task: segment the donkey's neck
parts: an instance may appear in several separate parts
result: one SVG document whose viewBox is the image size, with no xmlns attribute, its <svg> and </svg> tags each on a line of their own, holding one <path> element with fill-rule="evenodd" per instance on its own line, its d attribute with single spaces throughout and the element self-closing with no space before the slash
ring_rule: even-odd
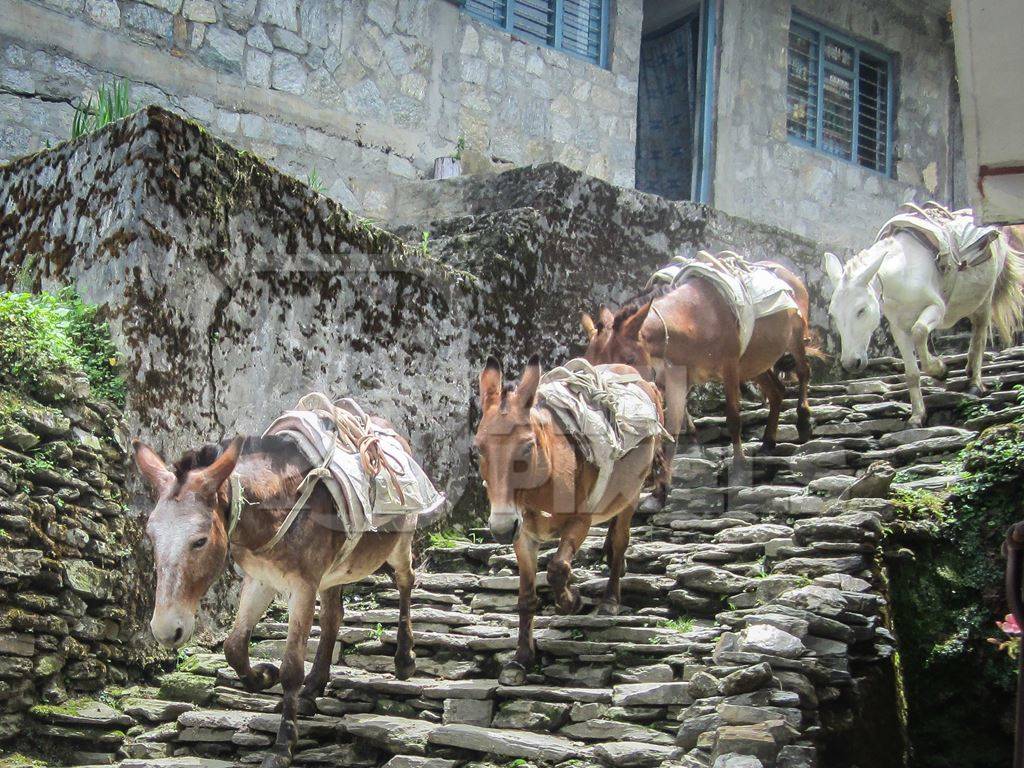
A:
<svg viewBox="0 0 1024 768">
<path fill-rule="evenodd" d="M 551 411 L 543 406 L 536 406 L 530 411 L 531 422 L 537 441 L 537 455 L 539 460 L 544 462 L 543 472 L 538 472 L 538 482 L 534 487 L 523 491 L 521 501 L 530 509 L 552 513 L 564 513 L 575 512 L 580 503 L 588 494 L 596 469 L 583 460 L 571 438 L 560 429 Z M 574 498 L 574 509 L 570 510 L 554 508 L 564 506 L 567 498 Z"/>
</svg>

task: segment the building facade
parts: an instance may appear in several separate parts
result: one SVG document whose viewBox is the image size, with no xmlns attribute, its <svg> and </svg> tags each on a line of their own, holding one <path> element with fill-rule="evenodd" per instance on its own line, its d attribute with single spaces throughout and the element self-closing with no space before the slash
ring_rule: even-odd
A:
<svg viewBox="0 0 1024 768">
<path fill-rule="evenodd" d="M 711 205 L 729 213 L 845 248 L 864 242 L 897 204 L 909 199 L 961 202 L 959 126 L 946 2 L 895 0 L 353 0 L 0 0 L 0 161 L 61 141 L 69 136 L 75 106 L 102 85 L 123 78 L 133 82 L 132 98 L 179 111 L 235 145 L 255 152 L 295 177 L 321 179 L 325 192 L 367 217 L 391 219 L 398 187 L 411 179 L 429 179 L 437 157 L 459 154 L 466 173 L 478 173 L 553 160 L 620 185 Z"/>
</svg>

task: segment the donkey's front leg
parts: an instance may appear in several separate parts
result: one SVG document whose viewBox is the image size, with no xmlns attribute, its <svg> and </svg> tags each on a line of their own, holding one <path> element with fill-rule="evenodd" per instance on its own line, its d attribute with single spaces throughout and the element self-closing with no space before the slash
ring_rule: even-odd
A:
<svg viewBox="0 0 1024 768">
<path fill-rule="evenodd" d="M 330 673 L 330 668 L 334 653 L 335 645 L 343 616 L 342 587 L 338 586 L 322 590 L 320 594 L 320 613 L 319 617 L 320 633 L 316 654 L 311 670 L 304 682 L 299 698 L 299 711 L 305 715 L 312 715 L 316 713 L 315 699 L 323 695 Z"/>
<path fill-rule="evenodd" d="M 536 591 L 536 579 L 538 544 L 522 530 L 513 542 L 520 576 L 517 608 L 519 620 L 517 652 L 513 660 L 504 667 L 499 676 L 499 682 L 504 685 L 525 685 L 527 671 L 533 666 L 535 659 L 535 650 L 533 636 L 533 622 L 538 602 Z"/>
<path fill-rule="evenodd" d="M 922 370 L 928 375 L 939 380 L 945 380 L 947 373 L 947 369 L 943 360 L 938 356 L 932 354 L 928 345 L 930 335 L 940 324 L 945 314 L 945 306 L 941 304 L 931 304 L 921 313 L 913 325 L 911 332 L 914 346 L 921 363 Z"/>
<path fill-rule="evenodd" d="M 643 501 L 642 510 L 646 513 L 658 512 L 664 507 L 671 485 L 673 462 L 681 438 L 696 440 L 695 432 L 686 408 L 688 389 L 688 378 L 686 366 L 670 366 L 666 360 L 660 383 L 663 392 L 665 404 L 665 429 L 673 438 L 663 444 L 665 476 L 659 480 L 652 494 Z"/>
<path fill-rule="evenodd" d="M 975 396 L 980 396 L 985 394 L 987 390 L 982 380 L 983 358 L 990 330 L 992 309 L 991 302 L 985 302 L 978 312 L 971 315 L 972 333 L 968 354 L 967 372 L 969 379 L 968 393 Z"/>
<path fill-rule="evenodd" d="M 394 580 L 399 592 L 399 622 L 397 630 L 397 643 L 395 659 L 395 676 L 402 681 L 411 678 L 416 670 L 414 647 L 414 638 L 411 619 L 411 594 L 416 581 L 412 563 L 413 558 L 411 546 L 412 542 L 412 534 L 403 534 L 388 560 L 394 572 Z"/>
<path fill-rule="evenodd" d="M 905 374 L 912 410 L 908 423 L 908 427 L 915 428 L 923 425 L 925 418 L 925 408 L 921 389 L 920 374 L 912 340 L 908 332 L 892 323 L 890 326 L 896 343 L 903 358 L 905 367 Z"/>
<path fill-rule="evenodd" d="M 243 685 L 250 691 L 260 691 L 271 687 L 278 682 L 279 672 L 277 665 L 265 663 L 250 667 L 249 642 L 253 628 L 264 614 L 277 593 L 276 590 L 253 578 L 246 576 L 241 587 L 238 610 L 232 630 L 224 642 L 224 653 L 229 664 L 238 675 Z"/>
<path fill-rule="evenodd" d="M 582 603 L 578 589 L 571 585 L 571 561 L 582 544 L 590 527 L 590 515 L 575 515 L 572 520 L 563 530 L 557 551 L 549 562 L 547 570 L 548 585 L 554 594 L 558 612 L 564 614 L 572 614 L 578 611 Z"/>
<path fill-rule="evenodd" d="M 275 743 L 262 763 L 262 768 L 286 768 L 291 764 L 292 752 L 298 737 L 297 717 L 298 713 L 298 694 L 303 681 L 305 654 L 314 613 L 316 585 L 303 583 L 295 586 L 289 601 L 289 622 L 287 642 L 280 670 L 280 680 L 283 690 L 282 718 Z"/>
</svg>

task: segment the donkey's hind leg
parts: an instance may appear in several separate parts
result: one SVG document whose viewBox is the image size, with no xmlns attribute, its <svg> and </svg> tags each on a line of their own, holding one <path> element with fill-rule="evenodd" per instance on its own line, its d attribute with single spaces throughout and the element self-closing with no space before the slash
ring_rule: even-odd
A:
<svg viewBox="0 0 1024 768">
<path fill-rule="evenodd" d="M 636 510 L 638 499 L 627 505 L 623 511 L 611 520 L 605 546 L 609 567 L 609 577 L 603 597 L 595 612 L 599 615 L 618 615 L 621 603 L 621 578 L 626 572 L 626 550 L 629 544 L 631 520 Z"/>
<path fill-rule="evenodd" d="M 306 677 L 299 695 L 299 709 L 303 715 L 314 715 L 316 711 L 315 699 L 323 695 L 330 673 L 330 668 L 343 614 L 342 593 L 343 587 L 337 586 L 320 591 L 320 633 L 317 650 L 311 671 Z"/>
<path fill-rule="evenodd" d="M 978 311 L 970 316 L 972 327 L 972 335 L 968 355 L 967 373 L 969 380 L 968 394 L 978 396 L 984 395 L 987 390 L 982 380 L 983 358 L 991 327 L 992 305 L 990 301 L 986 301 Z"/>
<path fill-rule="evenodd" d="M 812 423 L 810 406 L 808 402 L 811 373 L 811 368 L 807 350 L 806 329 L 801 326 L 798 332 L 799 334 L 792 352 L 795 364 L 795 372 L 798 380 L 797 421 L 798 438 L 800 443 L 805 443 L 812 438 Z"/>
<path fill-rule="evenodd" d="M 755 381 L 768 403 L 769 412 L 765 429 L 762 440 L 762 449 L 766 452 L 773 452 L 777 444 L 776 440 L 781 406 L 785 391 L 774 370 L 770 369 L 758 375 Z"/>
<path fill-rule="evenodd" d="M 394 571 L 394 578 L 399 594 L 399 622 L 397 632 L 397 645 L 395 659 L 395 674 L 398 679 L 405 680 L 413 676 L 416 670 L 414 647 L 414 639 L 411 618 L 411 595 L 415 582 L 412 549 L 412 534 L 403 533 L 387 561 Z"/>
<path fill-rule="evenodd" d="M 224 653 L 229 664 L 238 675 L 241 682 L 249 691 L 259 691 L 272 687 L 278 682 L 279 670 L 277 666 L 269 663 L 261 663 L 254 667 L 250 666 L 249 641 L 253 628 L 263 615 L 278 592 L 259 581 L 247 576 L 243 581 L 240 594 L 238 610 L 232 630 L 224 642 Z"/>
</svg>

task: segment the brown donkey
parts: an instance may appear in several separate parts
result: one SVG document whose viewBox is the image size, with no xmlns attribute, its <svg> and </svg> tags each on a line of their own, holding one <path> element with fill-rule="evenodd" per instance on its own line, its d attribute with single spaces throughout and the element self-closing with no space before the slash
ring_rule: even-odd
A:
<svg viewBox="0 0 1024 768">
<path fill-rule="evenodd" d="M 809 346 L 808 293 L 801 280 L 786 268 L 771 262 L 759 262 L 758 266 L 767 267 L 792 288 L 799 310 L 788 309 L 757 319 L 749 343 L 742 355 L 738 320 L 723 296 L 709 281 L 696 275 L 674 286 L 655 286 L 613 314 L 603 306 L 596 324 L 589 315 L 583 315 L 583 326 L 590 339 L 584 358 L 593 363 L 625 362 L 657 381 L 665 396 L 666 428 L 673 438 L 666 448 L 667 474 L 671 473 L 671 461 L 684 425 L 693 432 L 686 406 L 690 388 L 709 381 L 720 381 L 724 384 L 726 419 L 733 445 L 735 467 L 743 461 L 741 435 L 740 386 L 743 381 L 755 381 L 764 394 L 770 409 L 762 446 L 769 451 L 775 448 L 778 421 L 785 390 L 773 367 L 788 354 L 799 382 L 797 424 L 800 442 L 809 440 L 811 433 L 810 410 L 807 401 L 810 374 L 809 355 L 820 354 Z M 659 483 L 655 491 L 645 502 L 645 509 L 658 510 L 666 503 L 668 481 Z"/>
<path fill-rule="evenodd" d="M 504 544 L 513 541 L 520 575 L 518 605 L 519 629 L 517 654 L 500 675 L 502 684 L 521 685 L 534 662 L 533 619 L 538 605 L 536 582 L 538 550 L 541 542 L 559 540 L 559 545 L 547 568 L 548 585 L 554 593 L 559 613 L 573 613 L 582 605 L 578 590 L 570 585 L 572 560 L 593 524 L 609 523 L 604 549 L 611 573 L 598 613 L 617 614 L 620 601 L 620 579 L 625 570 L 625 552 L 629 542 L 630 524 L 644 483 L 660 446 L 661 436 L 645 439 L 615 463 L 599 501 L 588 509 L 588 500 L 599 473 L 557 424 L 553 412 L 536 398 L 542 370 L 536 356 L 532 357 L 518 384 L 505 386 L 500 363 L 491 356 L 479 378 L 482 417 L 474 441 L 490 505 L 489 527 L 493 537 Z M 662 418 L 660 394 L 655 386 L 643 380 L 640 384 L 656 406 L 659 422 Z M 631 367 L 619 365 L 612 367 L 616 373 L 637 373 Z"/>
<path fill-rule="evenodd" d="M 273 537 L 299 496 L 299 485 L 313 467 L 290 440 L 278 437 L 237 439 L 189 452 L 170 469 L 150 447 L 135 441 L 135 461 L 152 489 L 157 502 L 147 521 L 146 532 L 153 546 L 157 577 L 156 599 L 151 628 L 156 639 L 166 646 L 179 647 L 192 636 L 198 603 L 225 568 L 228 551 L 244 573 L 235 625 L 224 644 L 225 657 L 249 691 L 265 690 L 280 682 L 284 692 L 281 724 L 271 753 L 263 760 L 262 768 L 282 768 L 289 765 L 297 736 L 296 715 L 313 711 L 313 700 L 322 694 L 328 680 L 331 660 L 342 617 L 342 585 L 363 578 L 386 564 L 393 569 L 400 600 L 395 676 L 405 680 L 415 672 L 410 606 L 414 578 L 411 545 L 414 531 L 364 533 L 352 552 L 338 564 L 334 559 L 345 544 L 346 534 L 339 529 L 333 499 L 320 483 L 283 538 L 265 552 L 257 553 Z M 249 641 L 253 628 L 278 593 L 287 597 L 289 616 L 287 643 L 280 667 L 267 663 L 250 666 Z M 304 678 L 304 660 L 318 592 L 320 596 L 320 638 L 311 672 Z M 233 473 L 240 483 L 245 509 L 229 535 Z"/>
</svg>

